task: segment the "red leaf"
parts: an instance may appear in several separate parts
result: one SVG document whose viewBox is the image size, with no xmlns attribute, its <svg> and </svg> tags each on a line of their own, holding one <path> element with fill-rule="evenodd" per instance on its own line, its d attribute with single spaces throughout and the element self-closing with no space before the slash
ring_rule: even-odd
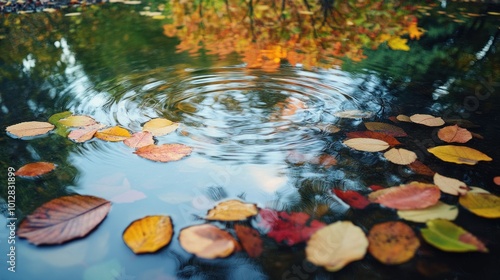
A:
<svg viewBox="0 0 500 280">
<path fill-rule="evenodd" d="M 427 166 L 421 162 L 417 160 L 408 165 L 410 169 L 411 169 L 416 173 L 421 175 L 430 176 L 434 176 L 435 172 L 432 170 Z"/>
<path fill-rule="evenodd" d="M 235 225 L 236 234 L 241 243 L 243 248 L 247 252 L 250 257 L 255 258 L 260 256 L 263 250 L 262 243 L 263 243 L 259 233 L 255 229 L 242 225 Z"/>
<path fill-rule="evenodd" d="M 384 206 L 401 210 L 423 209 L 436 204 L 439 200 L 441 193 L 439 187 L 435 185 L 416 182 L 412 182 L 408 184 L 389 188 L 370 193 L 368 197 L 370 201 L 382 204 Z"/>
<path fill-rule="evenodd" d="M 378 139 L 387 142 L 390 146 L 394 146 L 402 144 L 397 140 L 397 139 L 390 135 L 379 132 L 371 131 L 358 131 L 354 132 L 345 133 L 348 138 L 367 138 Z"/>
<path fill-rule="evenodd" d="M 35 177 L 43 175 L 50 172 L 56 168 L 56 167 L 53 163 L 45 162 L 33 162 L 35 163 L 30 163 L 23 166 L 18 170 L 15 173 L 16 176 L 25 177 Z"/>
<path fill-rule="evenodd" d="M 334 194 L 347 204 L 352 207 L 358 209 L 363 209 L 367 207 L 370 203 L 370 202 L 366 197 L 355 191 L 351 190 L 343 191 L 338 189 L 334 189 Z"/>
<path fill-rule="evenodd" d="M 369 188 L 373 191 L 377 191 L 382 189 L 386 189 L 385 188 L 379 185 L 371 185 L 367 188 Z"/>
</svg>

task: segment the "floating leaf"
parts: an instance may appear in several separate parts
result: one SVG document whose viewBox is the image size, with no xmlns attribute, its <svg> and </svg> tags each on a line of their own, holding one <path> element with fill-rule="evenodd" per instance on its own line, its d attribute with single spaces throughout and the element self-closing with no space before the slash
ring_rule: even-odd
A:
<svg viewBox="0 0 500 280">
<path fill-rule="evenodd" d="M 448 145 L 440 146 L 427 149 L 432 154 L 444 161 L 449 162 L 460 164 L 474 165 L 478 163 L 478 161 L 490 161 L 493 159 L 478 150 L 463 146 Z"/>
<path fill-rule="evenodd" d="M 398 121 L 405 122 L 412 122 L 409 116 L 403 115 L 401 114 L 396 117 L 396 118 Z"/>
<path fill-rule="evenodd" d="M 105 141 L 116 142 L 123 141 L 131 137 L 131 136 L 130 132 L 126 129 L 118 126 L 114 126 L 109 128 L 98 131 L 95 133 L 95 137 Z"/>
<path fill-rule="evenodd" d="M 124 144 L 125 144 L 130 147 L 135 149 L 143 147 L 154 144 L 153 134 L 151 132 L 145 131 L 141 131 L 143 132 L 138 132 L 133 134 L 130 138 L 124 140 Z"/>
<path fill-rule="evenodd" d="M 404 130 L 397 126 L 385 123 L 377 122 L 366 122 L 364 123 L 366 128 L 371 131 L 383 133 L 394 137 L 406 137 L 407 135 Z"/>
<path fill-rule="evenodd" d="M 313 233 L 325 226 L 325 224 L 316 220 L 313 220 L 308 223 L 310 217 L 307 213 L 297 212 L 288 213 L 284 211 L 279 212 L 269 209 L 261 209 L 259 213 L 261 220 L 258 225 L 266 228 L 270 231 L 266 234 L 278 242 L 282 242 L 284 241 L 291 246 L 308 240 Z"/>
<path fill-rule="evenodd" d="M 156 118 L 146 122 L 143 126 L 143 131 L 147 131 L 152 133 L 154 137 L 155 136 L 160 136 L 165 135 L 174 131 L 179 127 L 179 124 L 164 118 Z"/>
<path fill-rule="evenodd" d="M 456 179 L 444 176 L 439 174 L 440 173 L 435 173 L 433 180 L 434 180 L 434 184 L 438 186 L 441 190 L 442 192 L 447 193 L 453 195 L 463 195 L 467 193 L 468 189 L 465 183 Z"/>
<path fill-rule="evenodd" d="M 465 143 L 472 139 L 472 134 L 467 129 L 461 128 L 457 125 L 453 125 L 455 126 L 447 126 L 443 128 L 440 129 L 437 134 L 439 139 L 445 142 L 452 143 L 452 142 L 461 143 Z"/>
<path fill-rule="evenodd" d="M 71 115 L 67 117 L 59 120 L 58 122 L 63 125 L 70 127 L 82 127 L 96 124 L 97 122 L 92 118 L 88 116 L 82 115 Z"/>
<path fill-rule="evenodd" d="M 19 237 L 26 238 L 32 243 L 37 245 L 44 244 L 60 244 L 73 239 L 84 237 L 100 223 L 105 218 L 111 207 L 111 203 L 104 199 L 92 196 L 73 195 L 71 196 L 65 196 L 51 200 L 36 209 L 32 214 L 27 216 L 20 225 L 17 232 Z"/>
<path fill-rule="evenodd" d="M 392 221 L 374 225 L 371 229 L 368 235 L 369 246 L 368 250 L 376 259 L 385 264 L 392 265 L 404 263 L 411 259 L 420 245 L 420 242 L 412 229 L 404 223 L 397 221 Z"/>
<path fill-rule="evenodd" d="M 166 162 L 175 161 L 179 160 L 188 155 L 192 152 L 192 148 L 188 146 L 181 144 L 165 144 L 161 145 L 150 145 L 137 149 L 134 153 L 142 157 L 153 161 Z"/>
<path fill-rule="evenodd" d="M 90 125 L 82 128 L 74 130 L 69 133 L 68 138 L 76 142 L 80 143 L 85 142 L 93 138 L 96 132 L 104 127 L 104 125 L 95 123 L 97 124 Z"/>
<path fill-rule="evenodd" d="M 393 50 L 397 50 L 408 51 L 410 50 L 410 48 L 407 44 L 408 39 L 404 39 L 399 37 L 391 37 L 393 38 L 389 39 L 387 43 L 389 47 Z"/>
<path fill-rule="evenodd" d="M 500 186 L 500 176 L 497 176 L 493 178 L 493 182 L 497 185 Z"/>
<path fill-rule="evenodd" d="M 45 162 L 37 162 L 33 163 L 30 163 L 25 165 L 18 169 L 15 173 L 16 176 L 25 177 L 35 177 L 43 175 L 48 173 L 55 169 L 56 167 L 53 163 Z"/>
<path fill-rule="evenodd" d="M 400 218 L 410 221 L 415 222 L 423 223 L 434 219 L 438 219 L 455 220 L 458 215 L 458 207 L 454 205 L 449 205 L 439 201 L 434 205 L 423 209 L 411 210 L 398 210 L 397 213 Z"/>
<path fill-rule="evenodd" d="M 409 167 L 412 170 L 416 173 L 422 175 L 428 176 L 432 176 L 436 173 L 427 166 L 421 162 L 417 160 L 416 160 L 410 164 Z"/>
<path fill-rule="evenodd" d="M 31 121 L 28 122 L 24 122 L 17 124 L 9 126 L 6 129 L 7 132 L 19 138 L 34 136 L 42 135 L 54 129 L 54 125 L 47 122 Z"/>
<path fill-rule="evenodd" d="M 125 230 L 123 234 L 123 239 L 126 244 L 135 254 L 148 253 L 153 253 L 169 244 L 172 238 L 173 232 L 173 226 L 170 216 L 156 215 L 154 216 L 149 216 L 133 221 Z"/>
<path fill-rule="evenodd" d="M 347 204 L 352 207 L 358 209 L 363 209 L 367 207 L 370 203 L 370 202 L 366 197 L 362 195 L 358 192 L 351 190 L 347 190 L 345 191 L 337 189 L 334 189 L 334 194 Z"/>
<path fill-rule="evenodd" d="M 402 144 L 397 140 L 397 139 L 392 136 L 382 133 L 371 131 L 359 131 L 355 132 L 349 132 L 345 135 L 349 138 L 369 138 L 378 139 L 388 143 L 390 146 L 394 146 Z"/>
<path fill-rule="evenodd" d="M 72 112 L 68 111 L 63 111 L 65 112 L 62 112 L 54 114 L 50 117 L 49 116 L 48 122 L 56 126 L 58 126 L 59 119 L 60 120 L 66 118 L 72 115 Z"/>
<path fill-rule="evenodd" d="M 431 115 L 423 114 L 413 114 L 415 115 L 410 116 L 410 120 L 414 123 L 420 124 L 432 127 L 440 126 L 445 124 L 444 120 L 440 117 L 435 117 Z"/>
<path fill-rule="evenodd" d="M 244 249 L 250 257 L 255 258 L 259 257 L 263 251 L 263 244 L 262 240 L 258 231 L 249 227 L 243 225 L 235 224 L 235 230 L 236 234 L 242 245 Z"/>
<path fill-rule="evenodd" d="M 467 194 L 460 197 L 458 202 L 464 207 L 475 214 L 482 217 L 489 218 L 500 218 L 500 197 L 493 194 L 488 193 L 468 192 Z"/>
<path fill-rule="evenodd" d="M 241 201 L 237 200 L 229 200 L 218 203 L 213 209 L 209 210 L 207 216 L 205 217 L 207 220 L 230 221 L 238 221 L 245 220 L 250 217 L 258 214 L 258 209 L 255 204 L 245 203 Z"/>
<path fill-rule="evenodd" d="M 364 111 L 358 110 L 354 109 L 356 110 L 349 110 L 337 112 L 336 111 L 333 115 L 340 118 L 360 119 L 361 118 L 369 118 L 373 116 L 373 113 L 371 112 Z"/>
<path fill-rule="evenodd" d="M 389 148 L 389 144 L 386 142 L 381 140 L 369 138 L 352 138 L 354 139 L 349 139 L 343 142 L 347 146 L 356 150 L 370 152 L 376 152 L 385 150 Z"/>
<path fill-rule="evenodd" d="M 409 210 L 425 208 L 436 204 L 440 197 L 440 189 L 435 185 L 416 182 L 411 182 L 409 184 L 388 188 L 370 193 L 367 198 L 373 202 L 382 204 L 387 207 L 394 208 L 400 210 Z"/>
<path fill-rule="evenodd" d="M 349 221 L 339 221 L 318 230 L 311 237 L 307 243 L 306 252 L 306 257 L 308 261 L 318 266 L 322 266 L 329 271 L 338 271 L 351 262 L 362 259 L 366 253 L 368 245 L 368 241 L 363 231 L 358 227 L 354 225 Z"/>
<path fill-rule="evenodd" d="M 417 159 L 417 155 L 413 152 L 406 149 L 400 148 L 401 149 L 393 148 L 388 151 L 384 153 L 384 157 L 391 162 L 395 164 L 403 165 L 407 165 L 412 163 L 413 162 Z"/>
<path fill-rule="evenodd" d="M 214 259 L 219 257 L 223 258 L 229 256 L 235 250 L 237 242 L 228 232 L 224 231 L 213 225 L 209 224 L 203 224 L 188 227 L 181 230 L 179 237 L 180 244 L 184 250 L 199 257 L 209 259 Z"/>
<path fill-rule="evenodd" d="M 453 252 L 467 252 L 471 251 L 488 252 L 488 250 L 483 243 L 470 233 L 464 229 L 447 220 L 431 220 L 426 223 L 427 228 L 420 229 L 422 236 L 426 242 L 444 251 Z"/>
</svg>

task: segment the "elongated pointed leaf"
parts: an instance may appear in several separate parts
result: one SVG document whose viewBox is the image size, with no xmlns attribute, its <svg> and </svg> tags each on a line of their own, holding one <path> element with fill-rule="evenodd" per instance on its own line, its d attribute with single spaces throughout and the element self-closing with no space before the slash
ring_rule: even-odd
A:
<svg viewBox="0 0 500 280">
<path fill-rule="evenodd" d="M 126 228 L 123 234 L 123 240 L 127 245 L 135 254 L 146 253 L 153 253 L 169 244 L 172 238 L 173 232 L 173 226 L 170 216 L 156 215 L 154 216 L 148 216 L 134 221 Z"/>
<path fill-rule="evenodd" d="M 83 115 L 71 115 L 67 117 L 59 120 L 58 122 L 63 125 L 71 127 L 82 127 L 96 124 L 97 122 L 91 117 Z"/>
<path fill-rule="evenodd" d="M 47 122 L 31 121 L 27 122 L 24 122 L 9 126 L 6 129 L 6 131 L 16 137 L 20 138 L 34 136 L 42 135 L 54 129 L 55 126 Z"/>
<path fill-rule="evenodd" d="M 105 218 L 111 207 L 111 203 L 104 199 L 92 196 L 73 195 L 71 196 L 66 196 L 54 199 L 44 204 L 35 210 L 32 214 L 27 216 L 20 225 L 17 232 L 19 237 L 26 238 L 32 243 L 37 245 L 44 244 L 60 244 L 73 239 L 84 237 L 98 225 Z"/>
<path fill-rule="evenodd" d="M 370 152 L 376 152 L 385 150 L 389 148 L 389 144 L 386 142 L 381 140 L 370 138 L 352 138 L 354 139 L 349 139 L 343 142 L 347 146 L 356 150 Z"/>
<path fill-rule="evenodd" d="M 192 148 L 188 146 L 181 144 L 164 144 L 162 145 L 150 145 L 139 148 L 134 153 L 144 158 L 155 161 L 164 162 L 177 161 L 188 155 L 192 152 Z"/>
<path fill-rule="evenodd" d="M 249 256 L 255 258 L 259 257 L 263 251 L 263 242 L 258 231 L 252 228 L 243 225 L 235 225 L 235 231 L 240 242 L 242 246 Z"/>
<path fill-rule="evenodd" d="M 458 202 L 464 207 L 475 214 L 482 217 L 489 218 L 500 218 L 500 197 L 493 194 L 487 193 L 468 192 L 467 194 L 460 197 Z"/>
<path fill-rule="evenodd" d="M 409 210 L 425 208 L 436 204 L 440 197 L 440 189 L 435 185 L 416 182 L 412 182 L 408 184 L 381 190 L 370 193 L 368 197 L 370 201 L 382 204 L 384 206 L 401 210 Z"/>
<path fill-rule="evenodd" d="M 16 176 L 27 177 L 35 177 L 43 175 L 50 172 L 56 168 L 55 164 L 47 162 L 33 162 L 35 163 L 30 163 L 25 165 L 18 169 L 15 173 Z"/>
<path fill-rule="evenodd" d="M 478 150 L 463 146 L 447 145 L 439 146 L 427 149 L 432 154 L 444 161 L 449 162 L 460 164 L 474 165 L 481 161 L 490 161 L 493 159 Z"/>
<path fill-rule="evenodd" d="M 470 233 L 464 229 L 447 220 L 431 220 L 426 223 L 427 228 L 421 229 L 422 236 L 426 242 L 444 251 L 453 252 L 467 252 L 471 251 L 488 252 L 488 250 L 483 243 Z"/>
</svg>

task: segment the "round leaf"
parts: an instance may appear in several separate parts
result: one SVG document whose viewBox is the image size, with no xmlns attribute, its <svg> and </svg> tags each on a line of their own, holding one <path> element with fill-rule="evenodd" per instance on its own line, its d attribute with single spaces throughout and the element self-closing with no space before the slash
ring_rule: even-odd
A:
<svg viewBox="0 0 500 280">
<path fill-rule="evenodd" d="M 134 153 L 142 157 L 153 161 L 166 162 L 175 161 L 179 160 L 188 155 L 192 152 L 192 148 L 188 146 L 181 144 L 165 144 L 161 145 L 150 145 L 139 148 Z"/>
<path fill-rule="evenodd" d="M 59 120 L 58 122 L 63 125 L 70 127 L 82 127 L 96 124 L 97 122 L 92 118 L 88 116 L 80 115 L 71 115 L 67 117 Z"/>
<path fill-rule="evenodd" d="M 405 210 L 422 209 L 436 204 L 440 197 L 440 191 L 438 187 L 434 185 L 416 182 L 412 182 L 408 184 L 389 188 L 373 192 L 368 195 L 369 200 L 373 202 L 379 203 L 387 207 L 394 208 L 400 210 Z"/>
<path fill-rule="evenodd" d="M 399 217 L 408 221 L 423 223 L 431 220 L 436 219 L 455 220 L 458 215 L 458 207 L 453 205 L 449 205 L 439 201 L 434 205 L 423 209 L 411 210 L 398 210 L 397 213 Z"/>
<path fill-rule="evenodd" d="M 468 192 L 467 191 L 468 189 L 465 183 L 456 179 L 444 176 L 439 174 L 440 173 L 435 173 L 433 178 L 434 182 L 434 184 L 438 186 L 442 192 L 447 193 L 453 195 L 463 195 Z"/>
<path fill-rule="evenodd" d="M 381 140 L 370 138 L 352 138 L 354 139 L 349 139 L 343 142 L 343 143 L 351 148 L 355 149 L 360 151 L 375 152 L 386 150 L 389 146 L 390 145 L 386 142 Z"/>
<path fill-rule="evenodd" d="M 146 253 L 153 253 L 157 251 L 170 243 L 173 233 L 173 226 L 169 216 L 156 215 L 154 216 L 149 216 L 133 221 L 125 230 L 123 234 L 123 240 L 127 245 L 135 254 Z"/>
<path fill-rule="evenodd" d="M 349 263 L 353 261 L 362 259 L 366 253 L 368 245 L 368 241 L 363 231 L 358 227 L 354 225 L 349 221 L 338 221 L 320 229 L 313 234 L 307 243 L 306 252 L 306 256 L 307 260 L 316 265 L 325 267 L 326 270 L 331 271 L 337 271 L 341 269 Z"/>
<path fill-rule="evenodd" d="M 154 136 L 160 136 L 165 135 L 174 131 L 179 127 L 179 124 L 164 118 L 156 118 L 146 122 L 143 126 L 143 131 L 151 132 Z"/>
<path fill-rule="evenodd" d="M 391 265 L 404 263 L 412 258 L 420 245 L 420 243 L 413 230 L 407 225 L 398 221 L 386 222 L 373 226 L 368 235 L 369 245 L 368 250 L 376 259 L 385 264 Z"/>
<path fill-rule="evenodd" d="M 258 214 L 258 209 L 256 205 L 248 203 L 244 203 L 238 200 L 230 200 L 219 203 L 213 209 L 209 210 L 206 218 L 207 220 L 230 221 L 236 221 L 245 220 L 250 217 Z"/>
<path fill-rule="evenodd" d="M 420 229 L 422 236 L 426 242 L 444 251 L 453 252 L 465 252 L 474 251 L 487 252 L 488 250 L 483 243 L 470 233 L 451 222 L 446 220 L 431 220 L 426 223 L 427 228 Z"/>
<path fill-rule="evenodd" d="M 412 163 L 413 162 L 417 159 L 417 155 L 413 152 L 406 149 L 400 148 L 401 149 L 393 148 L 388 151 L 384 153 L 384 157 L 391 162 L 395 164 L 403 165 L 407 165 Z"/>
<path fill-rule="evenodd" d="M 433 154 L 437 157 L 444 161 L 449 162 L 460 164 L 475 165 L 479 161 L 490 161 L 493 159 L 478 150 L 463 146 L 447 145 L 443 146 L 439 146 L 427 149 L 429 152 Z"/>
<path fill-rule="evenodd" d="M 395 137 L 406 137 L 407 135 L 404 130 L 397 126 L 385 123 L 377 122 L 367 122 L 366 121 L 365 126 L 368 130 L 382 133 Z"/>
<path fill-rule="evenodd" d="M 27 216 L 20 225 L 17 232 L 19 237 L 26 238 L 32 243 L 37 245 L 42 244 L 60 244 L 76 238 L 80 238 L 87 235 L 93 229 L 105 218 L 111 207 L 111 203 L 104 199 L 92 196 L 72 195 L 74 196 L 66 196 L 54 199 L 37 208 L 32 214 Z"/>
<path fill-rule="evenodd" d="M 237 242 L 228 232 L 224 231 L 213 225 L 207 224 L 202 224 L 188 227 L 181 230 L 179 237 L 180 245 L 188 252 L 194 254 L 199 257 L 209 259 L 213 259 L 219 257 L 223 258 L 229 256 L 235 250 Z"/>
<path fill-rule="evenodd" d="M 34 136 L 42 135 L 52 130 L 55 126 L 47 122 L 31 121 L 28 122 L 24 122 L 17 124 L 9 126 L 6 129 L 7 132 L 19 138 Z"/>
<path fill-rule="evenodd" d="M 467 194 L 460 197 L 458 202 L 464 207 L 475 214 L 482 217 L 489 218 L 500 218 L 500 197 L 493 194 L 487 193 L 468 192 Z"/>
<path fill-rule="evenodd" d="M 445 142 L 451 143 L 452 142 L 461 143 L 465 143 L 472 139 L 472 134 L 466 129 L 461 128 L 457 125 L 453 125 L 455 126 L 447 126 L 443 128 L 440 129 L 437 134 L 439 139 Z"/>
<path fill-rule="evenodd" d="M 35 177 L 43 175 L 50 172 L 56 168 L 56 167 L 53 163 L 45 162 L 37 162 L 33 163 L 30 163 L 25 165 L 20 168 L 15 173 L 16 176 L 27 177 Z"/>
<path fill-rule="evenodd" d="M 440 117 L 435 117 L 431 115 L 423 114 L 415 114 L 411 116 L 410 115 L 410 120 L 414 123 L 416 123 L 432 127 L 440 126 L 445 124 L 444 120 Z"/>
<path fill-rule="evenodd" d="M 124 128 L 118 126 L 114 126 L 109 128 L 98 131 L 95 133 L 95 137 L 100 139 L 103 140 L 113 142 L 117 142 L 125 140 L 131 137 L 131 135 L 129 131 Z"/>
</svg>

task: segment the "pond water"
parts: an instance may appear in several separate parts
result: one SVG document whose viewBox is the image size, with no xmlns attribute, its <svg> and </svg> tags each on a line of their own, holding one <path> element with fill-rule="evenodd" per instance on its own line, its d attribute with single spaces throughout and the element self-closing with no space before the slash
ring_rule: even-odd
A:
<svg viewBox="0 0 500 280">
<path fill-rule="evenodd" d="M 434 171 L 499 195 L 500 189 L 492 180 L 500 174 L 498 140 L 500 136 L 500 106 L 499 5 L 418 1 L 402 6 L 367 2 L 329 7 L 303 6 L 308 1 L 292 1 L 281 11 L 281 0 L 243 3 L 216 1 L 201 7 L 187 1 L 155 1 L 131 6 L 121 3 L 85 6 L 52 12 L 0 15 L 0 90 L 2 187 L 0 197 L 7 202 L 7 170 L 40 160 L 57 164 L 55 171 L 36 179 L 16 177 L 15 214 L 19 221 L 49 200 L 71 194 L 94 195 L 114 202 L 106 219 L 86 237 L 56 246 L 36 246 L 23 239 L 16 239 L 16 273 L 8 272 L 8 227 L 0 228 L 1 279 L 390 279 L 494 279 L 500 262 L 500 221 L 479 217 L 460 207 L 455 223 L 477 236 L 489 248 L 489 253 L 448 253 L 436 249 L 420 238 L 421 245 L 413 259 L 401 265 L 383 265 L 368 253 L 363 259 L 351 263 L 338 272 L 328 272 L 305 261 L 305 243 L 292 246 L 277 242 L 260 231 L 265 246 L 261 257 L 251 259 L 244 251 L 214 261 L 196 257 L 179 246 L 178 235 L 181 228 L 206 222 L 202 217 L 221 200 L 238 199 L 280 211 L 303 212 L 327 224 L 349 219 L 366 233 L 376 224 L 400 219 L 394 210 L 373 204 L 362 210 L 352 208 L 336 196 L 331 190 L 352 190 L 367 194 L 371 185 L 390 187 L 415 181 L 432 183 L 432 176 L 419 174 L 406 165 L 392 164 L 379 153 L 359 152 L 343 144 L 347 132 L 364 131 L 366 122 L 384 122 L 403 128 L 409 136 L 398 138 L 403 147 L 416 153 L 418 160 Z M 156 138 L 157 144 L 180 143 L 194 148 L 192 154 L 181 160 L 167 163 L 155 162 L 137 156 L 127 145 L 95 139 L 80 144 L 54 133 L 20 140 L 4 131 L 7 126 L 26 121 L 45 121 L 54 114 L 65 111 L 90 116 L 106 126 L 118 125 L 137 133 L 148 120 L 163 117 L 181 124 L 175 132 Z M 430 114 L 461 125 L 478 135 L 465 144 L 490 156 L 494 161 L 468 165 L 444 162 L 427 152 L 427 148 L 446 144 L 437 137 L 438 128 L 390 120 L 400 115 Z M 174 225 L 173 242 L 155 254 L 136 255 L 123 243 L 122 232 L 132 221 L 148 215 L 170 215 Z M 443 194 L 440 200 L 457 206 L 457 196 Z M 0 224 L 8 224 L 7 203 L 3 204 Z M 418 233 L 425 223 L 406 222 Z M 212 222 L 222 228 L 231 228 L 233 224 Z M 257 227 L 255 218 L 245 224 Z"/>
</svg>

